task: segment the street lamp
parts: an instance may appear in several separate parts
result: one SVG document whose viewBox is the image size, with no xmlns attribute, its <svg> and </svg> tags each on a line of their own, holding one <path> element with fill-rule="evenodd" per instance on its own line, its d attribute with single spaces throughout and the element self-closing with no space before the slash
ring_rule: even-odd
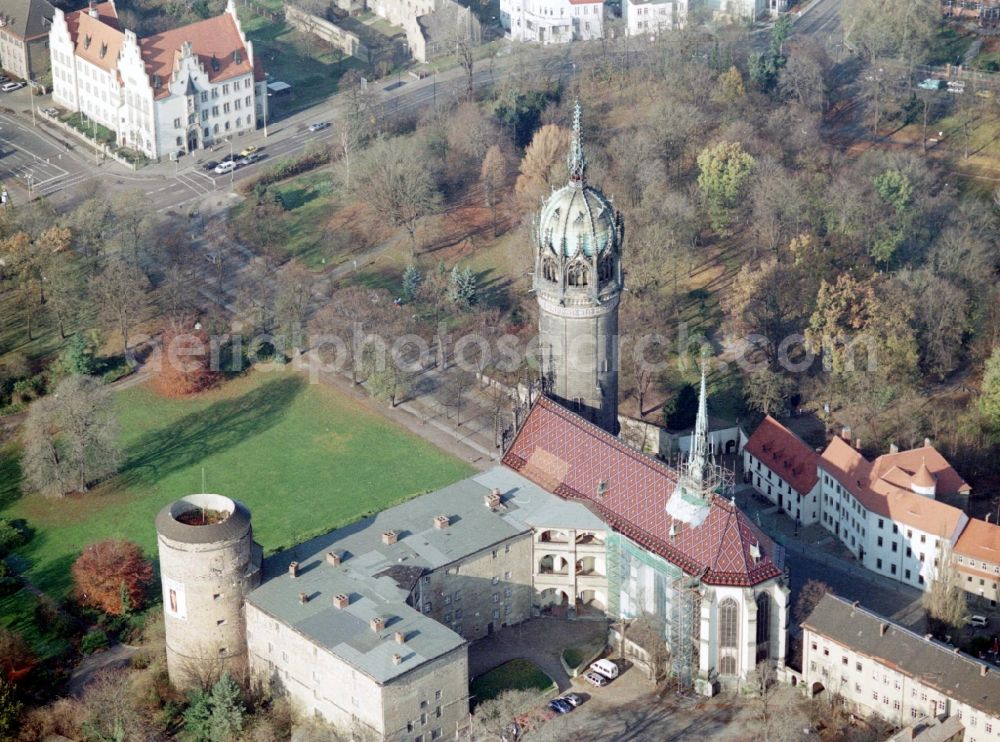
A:
<svg viewBox="0 0 1000 742">
<path fill-rule="evenodd" d="M 230 161 L 232 164 L 232 168 L 230 169 L 231 183 L 231 191 L 235 190 L 234 189 L 234 175 L 236 167 L 233 146 L 232 138 L 231 137 L 226 140 L 228 142 L 230 150 Z"/>
</svg>

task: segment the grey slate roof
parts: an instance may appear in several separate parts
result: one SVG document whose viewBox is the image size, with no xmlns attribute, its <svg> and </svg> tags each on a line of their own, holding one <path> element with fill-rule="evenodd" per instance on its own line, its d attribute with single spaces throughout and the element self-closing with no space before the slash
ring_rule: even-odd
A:
<svg viewBox="0 0 1000 742">
<path fill-rule="evenodd" d="M 533 525 L 604 530 L 606 526 L 582 506 L 551 495 L 514 472 L 500 467 L 419 497 L 265 559 L 263 583 L 247 597 L 247 601 L 382 684 L 465 644 L 463 637 L 405 603 L 412 585 L 418 587 L 422 573 L 443 567 L 529 531 Z M 504 507 L 496 513 L 486 508 L 483 497 L 495 487 L 500 489 Z M 350 603 L 345 609 L 334 608 L 333 599 L 338 593 L 350 596 Z M 376 634 L 368 622 L 378 615 L 385 619 L 385 628 Z M 434 528 L 433 518 L 447 514 L 451 524 L 445 529 Z M 382 542 L 383 532 L 396 530 L 397 542 L 389 546 Z M 342 563 L 335 567 L 326 561 L 327 552 L 342 554 Z M 299 563 L 299 577 L 291 578 L 287 571 L 292 560 Z M 398 630 L 405 635 L 405 645 L 398 645 L 392 637 Z M 305 604 L 299 602 L 300 592 L 309 596 Z M 403 656 L 398 665 L 393 662 L 394 653 Z"/>
<path fill-rule="evenodd" d="M 960 654 L 940 643 L 927 639 L 861 607 L 857 607 L 841 598 L 827 594 L 819 602 L 802 626 L 872 658 L 939 691 L 949 697 L 994 716 L 1000 715 L 1000 671 L 965 654 Z M 881 624 L 888 624 L 885 633 L 880 633 Z M 982 667 L 988 668 L 985 676 L 981 675 Z"/>
<path fill-rule="evenodd" d="M 4 20 L 6 30 L 12 32 L 23 39 L 44 35 L 49 32 L 54 12 L 53 6 L 46 0 L 0 0 L 0 17 Z"/>
</svg>

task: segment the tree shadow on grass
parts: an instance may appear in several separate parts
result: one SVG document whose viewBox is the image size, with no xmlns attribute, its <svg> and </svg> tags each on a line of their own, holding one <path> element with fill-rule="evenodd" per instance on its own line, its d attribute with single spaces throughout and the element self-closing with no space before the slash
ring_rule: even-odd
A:
<svg viewBox="0 0 1000 742">
<path fill-rule="evenodd" d="M 0 511 L 6 508 L 21 497 L 22 493 L 21 487 L 22 475 L 19 459 L 15 453 L 12 445 L 0 449 Z"/>
<path fill-rule="evenodd" d="M 121 473 L 121 482 L 127 486 L 152 483 L 180 470 L 187 468 L 208 457 L 228 449 L 268 429 L 279 421 L 283 413 L 305 386 L 305 379 L 291 376 L 270 381 L 237 399 L 221 400 L 204 409 L 186 416 L 164 428 L 147 433 L 126 451 L 126 461 Z"/>
</svg>

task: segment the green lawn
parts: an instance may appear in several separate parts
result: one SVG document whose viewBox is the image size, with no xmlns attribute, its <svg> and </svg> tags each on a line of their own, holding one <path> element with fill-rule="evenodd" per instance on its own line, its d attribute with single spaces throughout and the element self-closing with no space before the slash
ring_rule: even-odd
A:
<svg viewBox="0 0 1000 742">
<path fill-rule="evenodd" d="M 39 600 L 24 588 L 15 593 L 0 599 L 0 625 L 19 633 L 31 648 L 36 657 L 45 660 L 61 654 L 69 648 L 68 642 L 57 634 L 50 626 L 41 626 L 40 621 L 35 618 L 35 611 Z"/>
<path fill-rule="evenodd" d="M 485 701 L 496 697 L 506 690 L 517 689 L 523 690 L 536 689 L 540 691 L 546 690 L 553 686 L 553 680 L 534 663 L 526 659 L 517 659 L 508 662 L 474 679 L 471 684 L 471 693 L 474 703 Z"/>
<path fill-rule="evenodd" d="M 351 68 L 363 69 L 364 65 L 359 59 L 335 55 L 329 45 L 293 29 L 283 21 L 276 21 L 254 14 L 241 6 L 239 13 L 243 30 L 254 44 L 254 52 L 261 60 L 270 80 L 286 82 L 294 87 L 288 96 L 271 98 L 270 119 L 276 120 L 290 113 L 307 108 L 335 93 L 340 77 Z"/>
<path fill-rule="evenodd" d="M 308 384 L 305 377 L 291 370 L 256 371 L 191 400 L 164 400 L 142 386 L 120 392 L 117 397 L 126 461 L 119 476 L 79 498 L 51 501 L 32 495 L 18 498 L 13 486 L 0 484 L 0 515 L 26 518 L 37 529 L 34 539 L 22 549 L 31 581 L 53 596 L 64 595 L 70 586 L 69 568 L 82 546 L 104 538 L 128 538 L 155 555 L 154 517 L 162 506 L 183 495 L 202 491 L 202 476 L 207 490 L 246 502 L 253 514 L 255 536 L 268 552 L 283 548 L 468 475 L 472 469 L 381 417 L 367 407 L 326 386 Z M 15 479 L 7 462 L 7 480 Z"/>
</svg>

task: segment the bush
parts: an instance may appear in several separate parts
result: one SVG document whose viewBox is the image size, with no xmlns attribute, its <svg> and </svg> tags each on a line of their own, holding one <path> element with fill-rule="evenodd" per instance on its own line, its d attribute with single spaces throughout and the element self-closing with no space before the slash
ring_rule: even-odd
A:
<svg viewBox="0 0 1000 742">
<path fill-rule="evenodd" d="M 20 579 L 12 572 L 6 562 L 0 560 L 0 597 L 9 595 L 17 591 L 21 585 Z"/>
<path fill-rule="evenodd" d="M 80 652 L 86 656 L 100 650 L 106 649 L 109 645 L 109 640 L 107 634 L 102 629 L 95 629 L 88 632 L 81 641 L 80 646 Z"/>
<path fill-rule="evenodd" d="M 330 149 L 325 147 L 314 151 L 307 152 L 298 158 L 285 160 L 279 162 L 256 178 L 241 185 L 240 190 L 245 196 L 256 192 L 261 193 L 268 186 L 291 177 L 304 173 L 331 162 L 332 157 Z"/>
<path fill-rule="evenodd" d="M 122 363 L 114 367 L 102 374 L 102 378 L 105 383 L 111 383 L 127 376 L 133 373 L 135 368 L 132 364 L 123 361 Z"/>
<path fill-rule="evenodd" d="M 12 551 L 27 543 L 33 535 L 33 531 L 24 519 L 12 519 L 0 518 L 0 558 L 4 557 Z"/>
</svg>

